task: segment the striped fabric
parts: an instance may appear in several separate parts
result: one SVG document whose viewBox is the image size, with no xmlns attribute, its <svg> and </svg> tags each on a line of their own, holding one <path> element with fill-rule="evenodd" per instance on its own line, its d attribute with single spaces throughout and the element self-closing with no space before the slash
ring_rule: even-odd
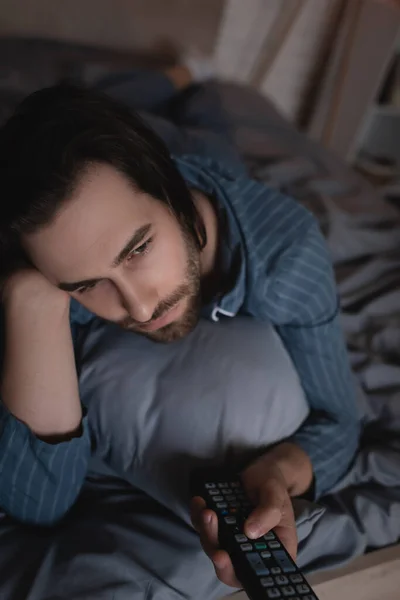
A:
<svg viewBox="0 0 400 600">
<path fill-rule="evenodd" d="M 224 275 L 229 285 L 225 294 L 204 309 L 204 316 L 216 321 L 242 314 L 273 323 L 294 363 L 310 406 L 310 416 L 292 439 L 310 455 L 314 467 L 316 497 L 323 495 L 345 473 L 355 454 L 358 442 L 359 424 L 355 399 L 355 390 L 338 316 L 339 309 L 331 262 L 324 240 L 312 215 L 290 198 L 243 175 L 238 175 L 213 160 L 192 156 L 176 158 L 177 165 L 188 184 L 214 197 L 218 206 L 221 223 L 226 224 L 222 253 Z M 27 427 L 12 416 L 4 407 L 0 407 L 0 504 L 4 510 L 21 520 L 32 523 L 52 523 L 61 517 L 72 505 L 84 481 L 90 454 L 90 433 L 85 418 L 82 437 L 57 445 L 50 445 L 36 439 Z M 71 305 L 71 322 L 74 340 L 80 328 L 94 317 L 74 301 Z"/>
</svg>

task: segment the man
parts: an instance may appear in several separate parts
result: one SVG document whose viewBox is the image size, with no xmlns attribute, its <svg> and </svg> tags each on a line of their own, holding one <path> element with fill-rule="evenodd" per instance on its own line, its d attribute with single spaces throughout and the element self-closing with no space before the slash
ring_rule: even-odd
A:
<svg viewBox="0 0 400 600">
<path fill-rule="evenodd" d="M 5 336 L 1 390 L 2 402 L 0 448 L 1 506 L 14 517 L 28 523 L 50 524 L 61 518 L 74 503 L 85 477 L 90 451 L 89 427 L 80 405 L 73 345 L 82 329 L 95 315 L 159 342 L 174 342 L 192 331 L 201 315 L 213 320 L 242 314 L 273 323 L 294 363 L 312 412 L 294 437 L 273 447 L 248 466 L 242 475 L 246 488 L 258 505 L 245 526 L 249 538 L 258 537 L 274 527 L 292 555 L 296 556 L 297 542 L 291 497 L 307 494 L 318 499 L 343 475 L 355 454 L 359 431 L 351 373 L 338 320 L 339 309 L 329 254 L 313 217 L 291 199 L 248 178 L 233 155 L 234 172 L 222 163 L 192 154 L 173 158 L 161 140 L 139 118 L 119 104 L 92 91 L 58 85 L 28 97 L 0 133 L 0 164 L 3 198 L 0 213 L 0 238 Z M 238 586 L 228 555 L 218 549 L 216 517 L 196 498 L 192 506 L 193 522 L 222 582 Z M 169 139 L 171 125 L 162 122 L 160 132 L 175 152 L 182 149 L 182 138 Z M 110 93 L 121 99 L 120 81 L 113 81 Z M 191 138 L 190 151 L 205 143 L 200 136 Z"/>
</svg>

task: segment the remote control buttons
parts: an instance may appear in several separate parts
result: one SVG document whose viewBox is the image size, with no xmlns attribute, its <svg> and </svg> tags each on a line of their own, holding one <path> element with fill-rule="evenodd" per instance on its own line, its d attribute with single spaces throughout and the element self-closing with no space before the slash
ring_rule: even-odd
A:
<svg viewBox="0 0 400 600">
<path fill-rule="evenodd" d="M 274 541 L 269 542 L 269 548 L 274 549 L 280 548 L 281 546 L 281 545 L 278 541 L 274 540 Z"/>
<path fill-rule="evenodd" d="M 248 541 L 248 538 L 243 534 L 236 534 L 235 536 L 235 540 L 239 543 L 243 543 Z"/>
<path fill-rule="evenodd" d="M 281 594 L 279 590 L 276 588 L 272 588 L 267 590 L 267 597 L 270 598 L 281 598 Z"/>
<path fill-rule="evenodd" d="M 302 600 L 317 600 L 315 596 L 312 594 L 304 596 L 303 595 Z"/>
<path fill-rule="evenodd" d="M 225 523 L 229 525 L 233 525 L 236 524 L 236 518 L 232 516 L 227 516 L 229 517 L 225 517 Z"/>
<path fill-rule="evenodd" d="M 213 489 L 209 490 L 209 495 L 214 496 L 216 496 L 220 494 L 220 491 L 216 489 Z"/>
<path fill-rule="evenodd" d="M 213 496 L 214 503 L 215 502 L 222 502 L 224 500 L 223 496 Z"/>
<path fill-rule="evenodd" d="M 229 488 L 229 484 L 226 482 L 222 482 L 218 484 L 218 486 L 220 489 Z"/>
<path fill-rule="evenodd" d="M 293 597 L 295 594 L 296 593 L 293 587 L 291 586 L 286 586 L 282 588 L 283 595 L 286 597 Z"/>
<path fill-rule="evenodd" d="M 267 548 L 267 547 L 266 543 L 262 542 L 255 542 L 255 549 L 259 550 L 263 550 Z"/>
<path fill-rule="evenodd" d="M 274 586 L 274 582 L 272 577 L 264 577 L 260 579 L 260 582 L 263 587 L 272 587 Z"/>
<path fill-rule="evenodd" d="M 253 548 L 252 549 L 252 544 L 248 543 L 242 543 L 240 546 L 241 550 L 247 552 L 247 551 L 251 551 Z"/>
<path fill-rule="evenodd" d="M 277 551 L 272 552 L 274 558 L 278 564 L 279 564 L 282 569 L 284 573 L 292 573 L 296 570 L 294 566 L 291 562 L 285 551 L 281 550 Z"/>
<path fill-rule="evenodd" d="M 271 569 L 271 573 L 274 575 L 276 575 L 282 573 L 282 571 L 280 567 L 272 567 Z"/>
<path fill-rule="evenodd" d="M 211 489 L 216 488 L 216 484 L 214 483 L 206 483 L 205 486 L 206 489 Z"/>
<path fill-rule="evenodd" d="M 227 508 L 227 506 L 228 506 L 226 502 L 218 502 L 216 505 L 217 508 Z"/>
<path fill-rule="evenodd" d="M 226 501 L 231 502 L 236 500 L 236 496 L 232 495 L 226 495 L 225 497 Z"/>
<path fill-rule="evenodd" d="M 295 575 L 290 575 L 290 580 L 291 582 L 296 584 L 297 583 L 302 583 L 303 581 L 303 577 L 299 574 L 293 574 Z"/>
<path fill-rule="evenodd" d="M 233 482 L 230 483 L 231 488 L 238 488 L 240 487 L 240 483 L 237 481 Z"/>
<path fill-rule="evenodd" d="M 270 559 L 272 555 L 271 556 L 271 552 L 267 551 L 263 551 L 262 553 L 261 551 L 261 557 L 265 559 Z"/>
<path fill-rule="evenodd" d="M 282 575 L 275 577 L 275 580 L 277 584 L 282 586 L 283 585 L 287 585 L 289 582 L 288 578 L 286 576 Z"/>
<path fill-rule="evenodd" d="M 265 576 L 269 575 L 269 571 L 265 566 L 258 553 L 252 552 L 250 552 L 245 555 L 248 561 L 255 572 L 257 576 Z"/>
<path fill-rule="evenodd" d="M 270 532 L 265 535 L 264 534 L 264 539 L 267 541 L 275 540 L 275 535 L 271 532 Z"/>
<path fill-rule="evenodd" d="M 296 589 L 299 594 L 306 594 L 311 591 L 310 590 L 309 586 L 305 584 L 301 584 L 296 586 Z"/>
</svg>

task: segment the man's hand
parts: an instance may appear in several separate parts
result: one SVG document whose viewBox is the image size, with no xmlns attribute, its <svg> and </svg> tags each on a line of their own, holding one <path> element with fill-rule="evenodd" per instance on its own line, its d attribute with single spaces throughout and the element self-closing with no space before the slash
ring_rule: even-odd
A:
<svg viewBox="0 0 400 600">
<path fill-rule="evenodd" d="M 25 268 L 17 271 L 7 278 L 1 287 L 1 299 L 5 305 L 9 302 L 20 300 L 27 304 L 37 300 L 48 302 L 49 300 L 61 304 L 65 307 L 69 307 L 69 297 L 67 293 L 54 286 L 38 271 L 32 268 Z"/>
<path fill-rule="evenodd" d="M 255 539 L 274 529 L 293 559 L 297 557 L 297 534 L 291 496 L 303 493 L 308 489 L 312 482 L 312 468 L 310 460 L 304 452 L 294 444 L 288 443 L 282 443 L 259 458 L 240 475 L 247 494 L 256 507 L 245 523 L 244 532 L 249 539 Z M 216 513 L 206 508 L 203 498 L 194 498 L 192 502 L 192 522 L 199 534 L 203 548 L 206 553 L 213 562 L 216 573 L 219 579 L 226 584 L 233 587 L 242 587 L 237 579 L 229 555 L 224 551 L 219 549 L 218 540 L 218 523 Z"/>
<path fill-rule="evenodd" d="M 0 390 L 3 403 L 13 415 L 28 426 L 39 438 L 54 443 L 67 440 L 80 435 L 82 416 L 69 318 L 70 296 L 50 283 L 43 275 L 33 269 L 25 269 L 17 272 L 7 279 L 2 291 L 2 301 L 4 305 L 5 325 L 5 349 L 2 375 L 0 379 Z"/>
</svg>

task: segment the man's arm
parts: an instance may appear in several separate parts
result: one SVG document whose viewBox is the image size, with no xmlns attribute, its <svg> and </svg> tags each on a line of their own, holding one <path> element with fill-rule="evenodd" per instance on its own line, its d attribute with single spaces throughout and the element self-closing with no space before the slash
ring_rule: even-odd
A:
<svg viewBox="0 0 400 600">
<path fill-rule="evenodd" d="M 51 523 L 62 517 L 75 500 L 84 479 L 90 451 L 90 442 L 87 424 L 82 421 L 82 412 L 79 396 L 69 318 L 69 297 L 49 284 L 38 272 L 27 271 L 16 275 L 6 284 L 3 296 L 5 340 L 1 387 L 2 406 L 0 412 L 0 504 L 11 515 L 26 522 L 39 523 Z"/>
<path fill-rule="evenodd" d="M 296 447 L 301 449 L 311 460 L 315 485 L 315 496 L 319 497 L 329 490 L 347 470 L 356 452 L 359 435 L 359 421 L 355 397 L 355 385 L 339 320 L 339 311 L 336 288 L 330 256 L 324 240 L 316 223 L 311 222 L 303 236 L 282 255 L 277 263 L 270 289 L 267 309 L 269 317 L 275 325 L 294 363 L 311 410 L 309 417 L 290 441 L 290 446 L 286 446 L 285 456 L 280 459 L 287 473 L 287 477 L 296 480 L 296 461 L 299 457 Z M 300 479 L 309 468 L 303 460 L 302 468 L 297 471 Z M 279 453 L 279 446 L 273 451 Z"/>
</svg>

